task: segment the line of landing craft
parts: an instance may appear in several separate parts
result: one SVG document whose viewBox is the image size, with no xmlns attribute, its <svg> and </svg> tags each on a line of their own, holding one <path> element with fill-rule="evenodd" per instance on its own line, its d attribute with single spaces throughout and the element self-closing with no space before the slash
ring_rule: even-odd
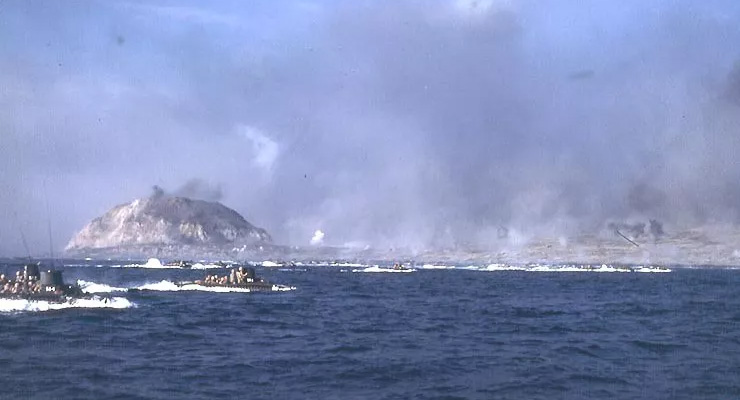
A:
<svg viewBox="0 0 740 400">
<path fill-rule="evenodd" d="M 570 264 L 566 263 L 548 264 L 544 263 L 512 264 L 498 263 L 478 265 L 440 264 L 418 263 L 411 261 L 396 263 L 391 266 L 384 262 L 376 263 L 363 263 L 339 260 L 331 261 L 278 261 L 266 260 L 261 262 L 248 262 L 252 266 L 258 266 L 286 271 L 306 271 L 306 268 L 323 267 L 342 267 L 341 272 L 414 272 L 418 270 L 442 270 L 495 271 L 552 272 L 615 272 L 619 273 L 632 272 L 649 272 L 654 273 L 671 272 L 671 269 L 662 266 L 642 265 L 596 264 Z M 119 265 L 119 267 L 160 268 L 187 268 L 198 269 L 227 268 L 234 262 L 196 263 L 184 261 L 176 261 L 163 264 L 155 257 L 142 264 L 135 264 Z"/>
<path fill-rule="evenodd" d="M 48 304 L 78 303 L 85 300 L 102 301 L 102 307 L 111 306 L 109 302 L 126 299 L 118 298 L 100 298 L 97 293 L 93 293 L 77 284 L 65 284 L 62 275 L 62 271 L 49 269 L 42 272 L 39 264 L 27 264 L 13 276 L 7 277 L 0 274 L 0 300 L 44 302 Z M 207 273 L 204 278 L 196 281 L 167 282 L 167 287 L 148 285 L 127 289 L 116 288 L 117 291 L 166 290 L 202 290 L 218 292 L 257 292 L 294 290 L 295 287 L 274 284 L 266 281 L 256 275 L 254 268 L 237 265 L 233 263 L 221 262 L 214 264 L 200 264 L 184 261 L 178 261 L 162 264 L 156 259 L 151 259 L 145 264 L 127 266 L 147 268 L 172 268 L 191 269 L 228 268 L 229 272 L 224 275 Z M 265 260 L 260 266 L 294 268 L 302 266 L 314 266 L 363 267 L 350 272 L 414 272 L 418 269 L 454 269 L 484 271 L 568 272 L 671 272 L 669 268 L 648 266 L 573 265 L 558 265 L 536 264 L 521 265 L 493 264 L 486 266 L 454 266 L 427 264 L 416 266 L 397 263 L 391 267 L 343 262 L 317 263 L 279 263 Z M 113 308 L 127 308 L 114 305 Z M 343 268 L 342 272 L 349 272 Z"/>
<path fill-rule="evenodd" d="M 0 274 L 0 299 L 15 301 L 42 302 L 47 305 L 52 304 L 67 304 L 74 305 L 75 302 L 87 300 L 102 300 L 102 307 L 108 304 L 112 299 L 106 297 L 100 298 L 97 293 L 86 292 L 79 283 L 73 284 L 66 284 L 63 278 L 62 271 L 53 269 L 41 270 L 41 264 L 26 264 L 21 270 L 17 271 L 14 276 L 7 276 Z M 257 276 L 254 268 L 241 266 L 232 266 L 227 275 L 207 274 L 201 280 L 177 282 L 173 284 L 175 289 L 190 290 L 196 290 L 201 289 L 213 291 L 262 292 L 294 290 L 295 287 L 273 284 Z M 148 290 L 146 286 L 126 290 L 130 291 Z M 189 268 L 184 262 L 178 265 L 182 268 Z M 53 306 L 46 309 L 54 309 Z"/>
</svg>

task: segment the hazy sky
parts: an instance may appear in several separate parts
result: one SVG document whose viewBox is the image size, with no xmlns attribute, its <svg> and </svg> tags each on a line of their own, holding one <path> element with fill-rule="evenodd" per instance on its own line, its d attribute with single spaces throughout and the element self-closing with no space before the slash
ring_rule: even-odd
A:
<svg viewBox="0 0 740 400">
<path fill-rule="evenodd" d="M 218 200 L 242 213 L 251 222 L 268 230 L 279 243 L 308 244 L 316 228 L 325 231 L 325 244 L 436 246 L 462 242 L 485 246 L 494 241 L 501 225 L 528 234 L 560 234 L 603 228 L 606 220 L 657 217 L 674 226 L 740 220 L 740 2 L 678 0 L 590 1 L 289 1 L 1 1 L 0 13 L 0 254 L 23 254 L 19 226 L 36 254 L 48 250 L 47 221 L 51 219 L 55 249 L 60 249 L 83 224 L 117 204 L 147 195 L 156 183 L 171 192 Z"/>
</svg>

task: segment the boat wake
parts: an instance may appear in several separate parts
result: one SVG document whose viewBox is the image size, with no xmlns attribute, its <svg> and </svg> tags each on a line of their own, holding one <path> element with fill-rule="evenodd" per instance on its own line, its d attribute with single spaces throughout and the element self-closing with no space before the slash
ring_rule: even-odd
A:
<svg viewBox="0 0 740 400">
<path fill-rule="evenodd" d="M 643 265 L 584 264 L 548 264 L 542 263 L 516 264 L 496 263 L 480 265 L 459 265 L 439 263 L 412 264 L 405 269 L 394 269 L 390 265 L 354 264 L 349 263 L 343 264 L 331 262 L 314 261 L 309 263 L 296 263 L 292 265 L 303 267 L 328 266 L 350 266 L 359 268 L 348 269 L 341 269 L 340 272 L 370 273 L 407 273 L 419 270 L 459 270 L 493 272 L 506 271 L 539 272 L 587 272 L 610 273 L 664 273 L 673 272 L 669 268 L 661 266 Z M 287 269 L 278 269 L 282 272 Z"/>
<path fill-rule="evenodd" d="M 293 264 L 297 266 L 316 267 L 348 267 L 352 268 L 367 267 L 371 265 L 367 264 L 352 262 L 328 261 L 313 261 L 308 263 L 300 262 L 296 262 Z"/>
<path fill-rule="evenodd" d="M 191 267 L 190 269 L 196 269 L 200 270 L 211 269 L 216 269 L 225 268 L 228 266 L 224 265 L 216 264 L 212 264 L 206 263 L 208 264 L 198 263 L 194 263 Z"/>
<path fill-rule="evenodd" d="M 513 271 L 536 272 L 585 272 L 608 273 L 631 273 L 635 272 L 644 273 L 663 273 L 672 272 L 672 270 L 664 267 L 650 266 L 619 266 L 603 264 L 599 265 L 581 265 L 577 264 L 563 265 L 535 264 L 520 265 L 498 264 L 492 264 L 485 266 L 473 266 L 462 267 L 459 269 L 479 271 Z"/>
<path fill-rule="evenodd" d="M 632 266 L 603 264 L 599 265 L 577 264 L 540 264 L 536 263 L 530 264 L 508 264 L 497 263 L 486 265 L 473 265 L 463 266 L 436 264 L 425 264 L 412 268 L 399 270 L 388 267 L 382 267 L 377 265 L 361 269 L 354 269 L 350 272 L 373 272 L 377 273 L 384 272 L 393 273 L 402 272 L 412 272 L 418 269 L 423 270 L 460 270 L 489 272 L 510 271 L 535 272 L 586 272 L 609 273 L 662 273 L 673 272 L 669 268 L 657 266 L 635 265 Z M 347 272 L 350 270 L 342 270 L 342 272 Z"/>
<path fill-rule="evenodd" d="M 203 262 L 194 263 L 189 267 L 185 267 L 178 265 L 172 265 L 162 264 L 160 260 L 156 258 L 149 258 L 146 263 L 142 264 L 134 264 L 116 265 L 110 266 L 116 268 L 133 268 L 156 269 L 195 269 L 200 270 L 225 268 L 229 265 L 223 264 L 201 263 Z"/>
<path fill-rule="evenodd" d="M 353 269 L 352 272 L 367 273 L 410 273 L 416 271 L 416 269 L 410 268 L 400 269 L 386 268 L 378 266 L 374 266 L 361 269 Z"/>
<path fill-rule="evenodd" d="M 137 290 L 174 292 L 175 291 L 198 291 L 222 293 L 240 292 L 245 293 L 256 291 L 248 288 L 228 287 L 204 286 L 192 283 L 177 284 L 167 280 L 163 280 L 159 282 L 146 284 L 133 288 Z M 273 284 L 271 291 L 288 291 L 295 290 L 297 287 Z"/>
<path fill-rule="evenodd" d="M 276 267 L 282 267 L 283 265 L 283 264 L 267 260 L 266 260 L 259 264 L 263 267 L 269 267 L 267 268 Z"/>
<path fill-rule="evenodd" d="M 61 303 L 38 300 L 12 299 L 0 299 L 0 313 L 25 312 L 40 312 L 67 309 L 71 308 L 110 309 L 123 309 L 136 307 L 136 304 L 123 297 L 104 298 L 95 296 L 91 298 L 71 299 Z"/>
<path fill-rule="evenodd" d="M 84 280 L 78 280 L 77 283 L 80 287 L 84 293 L 94 294 L 95 293 L 106 293 L 127 291 L 129 288 L 123 288 L 110 286 L 105 284 L 101 284 L 93 282 L 89 282 Z"/>
<path fill-rule="evenodd" d="M 115 267 L 122 268 L 137 268 L 160 269 L 178 269 L 182 268 L 178 266 L 173 266 L 163 265 L 159 259 L 155 258 L 149 258 L 146 263 L 142 264 L 136 264 L 114 265 L 110 267 L 117 268 Z"/>
<path fill-rule="evenodd" d="M 422 269 L 432 269 L 430 270 L 439 269 L 456 269 L 456 267 L 454 266 L 441 265 L 429 264 L 425 264 L 420 267 Z"/>
</svg>

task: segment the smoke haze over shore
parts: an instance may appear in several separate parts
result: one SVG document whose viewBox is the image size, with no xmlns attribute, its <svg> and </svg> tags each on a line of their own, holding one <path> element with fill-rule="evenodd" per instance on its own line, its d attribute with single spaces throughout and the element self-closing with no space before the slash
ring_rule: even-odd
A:
<svg viewBox="0 0 740 400">
<path fill-rule="evenodd" d="M 613 2 L 459 1 L 344 2 L 303 0 L 279 2 L 102 2 L 0 2 L 0 227 L 0 254 L 23 255 L 19 227 L 35 253 L 48 249 L 47 220 L 51 219 L 55 247 L 60 249 L 78 228 L 115 205 L 148 195 L 152 185 L 160 185 L 172 194 L 220 201 L 271 233 L 277 243 L 307 245 L 318 230 L 325 245 L 437 247 L 465 244 L 488 247 L 503 226 L 522 235 L 564 235 L 601 229 L 611 220 L 654 217 L 674 226 L 740 223 L 740 76 L 740 3 L 733 1 L 654 0 Z"/>
</svg>

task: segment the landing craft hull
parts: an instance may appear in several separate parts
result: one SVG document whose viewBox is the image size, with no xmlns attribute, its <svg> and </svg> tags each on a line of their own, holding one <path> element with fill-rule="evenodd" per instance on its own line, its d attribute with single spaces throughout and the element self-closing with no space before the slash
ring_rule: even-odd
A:
<svg viewBox="0 0 740 400">
<path fill-rule="evenodd" d="M 239 289 L 253 291 L 272 291 L 274 285 L 270 283 L 262 282 L 258 282 L 243 284 L 223 284 L 225 285 L 218 284 L 204 283 L 186 282 L 182 282 L 177 284 L 177 286 L 182 287 L 188 285 L 195 285 L 207 288 L 216 288 Z"/>
<path fill-rule="evenodd" d="M 88 299 L 93 297 L 85 293 L 84 293 L 80 287 L 76 285 L 65 285 L 58 287 L 53 291 L 46 291 L 42 288 L 41 292 L 23 292 L 19 293 L 5 292 L 0 292 L 0 299 L 22 300 L 33 301 L 45 301 L 55 303 L 63 303 L 71 300 L 80 299 Z"/>
<path fill-rule="evenodd" d="M 89 299 L 94 297 L 92 296 L 77 296 L 65 295 L 43 294 L 0 294 L 0 299 L 16 300 L 37 301 L 45 301 L 51 303 L 65 303 L 73 300 L 82 299 Z"/>
</svg>

